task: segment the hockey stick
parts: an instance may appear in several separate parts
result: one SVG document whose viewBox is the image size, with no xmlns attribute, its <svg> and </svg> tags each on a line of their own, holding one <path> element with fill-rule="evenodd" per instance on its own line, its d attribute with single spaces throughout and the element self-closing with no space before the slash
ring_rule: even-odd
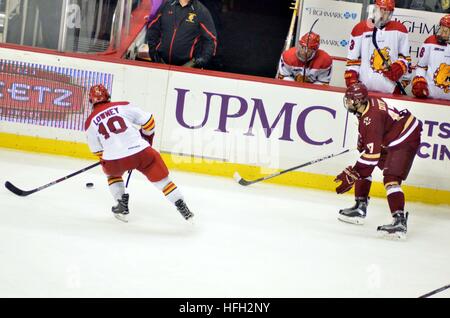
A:
<svg viewBox="0 0 450 318">
<path fill-rule="evenodd" d="M 295 0 L 295 3 L 292 3 L 291 6 L 293 5 L 294 6 L 289 8 L 293 10 L 293 13 L 287 37 L 286 38 L 281 54 L 291 48 L 293 38 L 293 34 L 296 21 L 299 9 L 300 4 L 300 0 Z M 279 78 L 279 69 L 278 67 L 277 72 L 275 78 Z"/>
<path fill-rule="evenodd" d="M 435 294 L 443 291 L 449 288 L 450 288 L 450 284 L 448 285 L 447 285 L 432 291 L 419 297 L 420 298 L 426 298 Z"/>
<path fill-rule="evenodd" d="M 96 163 L 91 165 L 61 178 L 44 185 L 34 189 L 28 191 L 24 190 L 22 190 L 18 188 L 8 181 L 5 182 L 5 187 L 12 192 L 17 195 L 22 196 L 27 196 L 31 194 L 42 190 L 46 188 L 56 184 L 74 176 L 84 172 L 97 166 L 100 165 L 100 161 Z"/>
<path fill-rule="evenodd" d="M 284 170 L 267 176 L 259 178 L 255 180 L 246 180 L 241 177 L 238 172 L 235 172 L 233 176 L 236 181 L 241 185 L 243 186 L 247 186 L 258 182 L 267 180 L 278 176 L 291 171 L 304 167 L 320 162 L 324 160 L 338 156 L 353 150 L 354 149 L 347 149 L 337 154 L 333 154 L 317 159 L 316 159 L 300 165 Z"/>
<path fill-rule="evenodd" d="M 309 43 L 310 37 L 310 35 L 315 25 L 319 20 L 319 18 L 317 18 L 312 25 L 308 34 L 307 40 L 306 47 L 307 52 L 308 52 Z M 309 61 L 307 60 L 308 56 L 308 55 L 306 52 L 306 62 L 303 69 L 303 83 L 305 82 L 306 74 L 306 70 L 310 63 L 310 59 Z"/>
<path fill-rule="evenodd" d="M 372 42 L 375 48 L 382 59 L 383 60 L 383 64 L 386 68 L 390 68 L 390 66 L 388 62 L 385 58 L 378 46 L 376 39 L 377 27 L 374 26 L 374 28 L 372 36 Z M 399 89 L 402 95 L 407 95 L 402 84 L 398 81 L 396 81 L 396 85 Z"/>
<path fill-rule="evenodd" d="M 133 170 L 129 170 L 128 173 L 128 174 L 125 186 L 127 189 L 129 181 Z"/>
</svg>

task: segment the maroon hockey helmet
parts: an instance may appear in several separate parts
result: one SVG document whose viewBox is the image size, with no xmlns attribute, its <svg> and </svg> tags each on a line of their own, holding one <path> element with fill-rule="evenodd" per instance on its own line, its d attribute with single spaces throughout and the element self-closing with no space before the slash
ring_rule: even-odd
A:
<svg viewBox="0 0 450 318">
<path fill-rule="evenodd" d="M 89 91 L 89 102 L 93 104 L 94 105 L 99 103 L 106 102 L 110 100 L 110 95 L 106 87 L 102 84 L 99 84 L 92 86 Z"/>
<path fill-rule="evenodd" d="M 366 86 L 362 83 L 360 82 L 356 82 L 349 86 L 346 91 L 344 97 L 344 105 L 347 110 L 351 113 L 353 114 L 357 114 L 357 111 L 360 106 L 361 103 L 363 103 L 367 102 L 368 98 L 368 90 Z"/>
</svg>

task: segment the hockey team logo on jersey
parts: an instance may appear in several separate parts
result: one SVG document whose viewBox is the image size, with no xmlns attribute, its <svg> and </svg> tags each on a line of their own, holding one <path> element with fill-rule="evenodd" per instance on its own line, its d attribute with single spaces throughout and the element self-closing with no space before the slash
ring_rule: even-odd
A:
<svg viewBox="0 0 450 318">
<path fill-rule="evenodd" d="M 194 19 L 196 16 L 196 14 L 194 13 L 189 13 L 188 18 L 186 20 L 187 22 L 194 23 Z"/>
<path fill-rule="evenodd" d="M 363 123 L 367 126 L 370 125 L 371 121 L 371 118 L 369 117 L 365 117 L 363 122 L 365 122 Z"/>
<path fill-rule="evenodd" d="M 443 63 L 441 63 L 439 67 L 435 72 L 433 77 L 436 86 L 444 90 L 445 94 L 450 92 L 450 65 Z"/>
<path fill-rule="evenodd" d="M 382 57 L 379 53 L 378 50 L 374 49 L 374 51 L 371 57 L 370 63 L 373 70 L 378 73 L 382 73 L 385 68 L 384 64 L 384 60 L 389 64 L 391 63 L 390 53 L 389 55 L 390 49 L 386 47 L 381 49 L 380 49 Z M 383 61 L 382 55 L 384 59 Z"/>
</svg>

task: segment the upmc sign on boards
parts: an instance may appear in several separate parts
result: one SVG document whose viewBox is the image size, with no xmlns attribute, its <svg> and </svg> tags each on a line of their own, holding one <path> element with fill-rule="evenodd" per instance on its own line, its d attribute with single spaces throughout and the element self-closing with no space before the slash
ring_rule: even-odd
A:
<svg viewBox="0 0 450 318">
<path fill-rule="evenodd" d="M 300 36 L 308 32 L 311 28 L 314 22 L 319 19 L 312 31 L 321 35 L 321 44 L 320 48 L 327 52 L 331 56 L 341 57 L 345 58 L 347 55 L 347 51 L 350 35 L 353 28 L 361 19 L 362 3 L 351 3 L 342 1 L 320 0 L 305 0 L 303 3 L 303 12 L 301 17 Z"/>
</svg>

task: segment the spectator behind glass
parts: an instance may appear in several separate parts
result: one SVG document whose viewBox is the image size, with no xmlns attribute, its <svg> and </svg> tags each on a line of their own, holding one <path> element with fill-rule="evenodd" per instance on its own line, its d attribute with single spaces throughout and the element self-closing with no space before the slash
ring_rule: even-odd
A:
<svg viewBox="0 0 450 318">
<path fill-rule="evenodd" d="M 146 37 L 151 61 L 158 63 L 163 63 L 175 65 L 202 68 L 206 67 L 212 58 L 216 54 L 217 46 L 217 36 L 215 27 L 210 13 L 206 7 L 197 0 L 170 0 L 161 5 L 155 18 L 149 22 Z"/>
</svg>

